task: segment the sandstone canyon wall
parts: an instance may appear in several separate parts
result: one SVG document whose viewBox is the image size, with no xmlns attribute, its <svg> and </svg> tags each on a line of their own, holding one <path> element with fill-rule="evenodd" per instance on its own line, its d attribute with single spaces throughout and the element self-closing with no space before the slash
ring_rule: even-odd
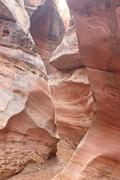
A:
<svg viewBox="0 0 120 180">
<path fill-rule="evenodd" d="M 92 93 L 87 75 L 86 71 L 82 64 L 82 60 L 79 49 L 78 48 L 78 42 L 76 34 L 76 30 L 75 26 L 73 26 L 69 28 L 69 29 L 66 33 L 61 43 L 53 53 L 51 58 L 50 60 L 50 64 L 55 67 L 58 71 L 54 73 L 52 73 L 49 77 L 49 84 L 51 88 L 55 110 L 55 119 L 57 126 L 59 134 L 69 139 L 75 144 L 77 145 L 84 136 L 87 131 L 89 128 L 93 119 L 94 119 L 93 114 L 93 100 Z"/>
<path fill-rule="evenodd" d="M 120 114 L 120 71 L 120 65 L 119 60 L 120 52 L 120 0 L 67 0 L 72 19 L 72 23 L 66 33 L 62 19 L 55 4 L 56 0 L 0 0 L 0 180 L 8 179 L 17 180 L 17 176 L 10 177 L 28 167 L 29 171 L 28 176 L 24 176 L 24 173 L 18 175 L 18 180 L 40 180 L 38 179 L 51 180 L 116 180 L 120 180 L 120 124 L 119 120 Z M 38 170 L 38 174 L 33 175 L 31 166 Z"/>
<path fill-rule="evenodd" d="M 50 89 L 47 83 L 47 77 L 45 68 L 40 56 L 36 52 L 36 48 L 32 38 L 29 32 L 30 23 L 28 15 L 24 7 L 23 1 L 5 0 L 1 0 L 0 3 L 0 179 L 5 179 L 9 176 L 18 172 L 23 169 L 26 164 L 30 162 L 43 162 L 51 156 L 51 155 L 56 153 L 56 144 L 58 140 L 58 136 L 56 132 L 56 127 L 54 121 L 54 109 Z"/>
<path fill-rule="evenodd" d="M 96 109 L 96 117 L 85 137 L 83 139 L 78 146 L 72 158 L 64 170 L 58 175 L 53 179 L 60 180 L 64 179 L 67 180 L 91 180 L 105 179 L 103 180 L 114 179 L 119 180 L 120 176 L 120 140 L 120 99 L 119 95 L 120 91 L 119 86 L 119 80 L 120 76 L 119 72 L 120 68 L 120 64 L 119 60 L 120 56 L 120 25 L 119 27 L 120 19 L 120 1 L 104 0 L 68 0 L 69 9 L 70 8 L 74 15 L 78 38 L 79 44 L 80 53 L 83 63 L 87 70 L 88 76 L 92 90 Z"/>
</svg>

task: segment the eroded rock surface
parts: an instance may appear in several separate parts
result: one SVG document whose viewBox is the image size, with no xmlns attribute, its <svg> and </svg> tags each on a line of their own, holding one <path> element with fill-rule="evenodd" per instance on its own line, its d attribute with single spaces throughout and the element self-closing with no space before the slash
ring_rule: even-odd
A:
<svg viewBox="0 0 120 180">
<path fill-rule="evenodd" d="M 51 158 L 44 163 L 40 163 L 34 164 L 36 163 L 31 163 L 27 164 L 26 168 L 21 172 L 20 173 L 15 175 L 15 176 L 9 178 L 9 180 L 34 180 L 32 179 L 38 180 L 42 180 L 40 179 L 46 180 L 50 180 L 66 166 L 73 153 L 76 148 L 76 146 L 70 141 L 64 137 L 61 137 L 61 138 L 57 145 L 57 156 Z"/>
<path fill-rule="evenodd" d="M 62 41 L 62 42 L 57 48 L 52 55 L 50 62 L 50 64 L 54 66 L 56 68 L 60 70 L 72 70 L 76 68 L 82 67 L 83 65 L 82 60 L 78 46 L 78 40 L 76 34 L 76 30 L 75 26 L 72 26 L 66 33 Z"/>
<path fill-rule="evenodd" d="M 46 70 L 40 56 L 35 53 L 35 46 L 33 42 L 32 38 L 28 30 L 30 25 L 29 18 L 21 2 L 15 1 L 1 0 L 0 2 L 3 6 L 0 6 L 0 50 L 0 179 L 3 179 L 18 172 L 23 169 L 26 164 L 30 162 L 43 162 L 51 156 L 51 155 L 56 153 L 56 144 L 58 140 L 56 129 L 54 122 L 54 109 L 51 94 L 47 82 Z"/>
<path fill-rule="evenodd" d="M 120 115 L 119 109 L 120 103 L 119 98 L 120 100 L 119 93 L 120 93 L 119 82 L 120 74 L 119 76 L 120 65 L 119 61 L 120 55 L 119 51 L 120 43 L 119 15 L 120 9 L 120 1 L 102 0 L 104 1 L 94 0 L 84 0 L 86 1 L 78 0 L 68 0 L 68 4 L 74 15 L 76 23 L 78 39 L 79 39 L 79 45 L 81 57 L 83 58 L 83 64 L 87 67 L 88 75 L 89 80 L 91 85 L 96 106 L 96 119 L 91 126 L 88 132 L 78 146 L 76 151 L 73 156 L 71 160 L 63 171 L 53 179 L 60 180 L 65 179 L 65 180 L 98 179 L 109 179 L 113 180 L 114 179 L 118 180 L 120 175 L 120 171 L 119 166 L 120 160 L 119 155 L 120 157 L 120 123 L 119 119 Z"/>
<path fill-rule="evenodd" d="M 119 51 L 120 45 L 120 0 L 67 0 L 70 10 L 74 17 L 76 26 L 72 27 L 66 34 L 63 40 L 64 30 L 63 22 L 59 15 L 53 0 L 10 0 L 1 0 L 0 3 L 0 180 L 4 179 L 20 171 L 27 165 L 32 162 L 42 163 L 56 153 L 56 144 L 58 141 L 58 137 L 54 120 L 55 119 L 58 129 L 60 135 L 65 141 L 69 141 L 72 146 L 72 152 L 76 144 L 80 141 L 75 152 L 67 165 L 63 163 L 59 165 L 59 161 L 53 164 L 54 171 L 51 174 L 52 168 L 47 168 L 48 172 L 44 170 L 45 175 L 28 176 L 26 179 L 35 178 L 52 178 L 55 180 L 89 180 L 103 179 L 119 180 L 120 174 L 120 124 L 119 120 L 120 114 L 120 65 L 119 61 L 120 55 Z M 47 80 L 46 71 L 40 56 L 36 53 L 38 50 L 44 60 L 48 73 L 53 72 L 48 62 L 51 56 L 51 64 L 60 71 L 56 71 L 49 76 L 49 88 Z M 95 116 L 93 116 L 93 99 L 95 104 Z M 25 9 L 28 9 L 29 17 Z M 30 29 L 33 39 L 28 30 Z M 52 53 L 58 45 L 56 51 Z M 63 42 L 58 46 L 61 41 Z M 53 178 L 56 173 L 58 174 Z"/>
<path fill-rule="evenodd" d="M 53 102 L 55 107 L 55 119 L 57 126 L 59 134 L 71 140 L 74 144 L 78 144 L 85 134 L 89 128 L 93 119 L 93 102 L 92 93 L 85 69 L 81 68 L 82 69 L 79 69 L 67 72 L 63 72 L 59 71 L 50 75 L 49 78 L 49 83 L 51 90 L 53 98 Z"/>
<path fill-rule="evenodd" d="M 51 88 L 52 95 L 55 108 L 55 118 L 57 125 L 59 133 L 65 136 L 69 139 L 73 141 L 73 143 L 78 144 L 85 134 L 89 128 L 93 118 L 93 101 L 92 92 L 90 86 L 89 81 L 87 77 L 86 71 L 83 67 L 82 69 L 83 64 L 79 50 L 78 46 L 78 42 L 76 34 L 76 30 L 75 26 L 72 26 L 66 33 L 61 43 L 52 55 L 50 62 L 55 68 L 59 70 L 49 76 L 49 84 Z"/>
</svg>

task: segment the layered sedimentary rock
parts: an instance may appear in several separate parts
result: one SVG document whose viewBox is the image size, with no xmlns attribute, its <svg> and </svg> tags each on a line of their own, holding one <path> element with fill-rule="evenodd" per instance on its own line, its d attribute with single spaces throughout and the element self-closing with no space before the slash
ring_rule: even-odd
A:
<svg viewBox="0 0 120 180">
<path fill-rule="evenodd" d="M 65 169 L 58 175 L 53 179 L 60 180 L 58 179 L 72 180 L 103 179 L 114 179 L 118 180 L 120 176 L 120 134 L 120 107 L 119 109 L 120 103 L 120 79 L 120 73 L 119 75 L 120 65 L 119 61 L 120 55 L 119 51 L 120 43 L 120 29 L 119 25 L 120 19 L 120 1 L 102 0 L 90 0 L 92 1 L 86 0 L 85 1 L 79 0 L 68 0 L 69 7 L 70 7 L 74 15 L 76 23 L 77 29 L 77 33 L 79 40 L 79 46 L 81 55 L 83 62 L 87 69 L 88 75 L 93 92 L 94 99 L 96 106 L 96 118 L 88 132 L 79 145 L 71 160 Z"/>
<path fill-rule="evenodd" d="M 89 128 L 91 124 L 93 117 L 93 101 L 92 94 L 89 82 L 87 76 L 86 71 L 84 68 L 80 68 L 82 69 L 79 69 L 67 72 L 61 72 L 59 71 L 50 75 L 49 78 L 49 83 L 51 90 L 53 98 L 53 102 L 55 107 L 55 120 L 57 125 L 58 131 L 61 136 L 61 137 L 65 137 L 70 140 L 75 144 L 78 144 L 85 134 Z"/>
<path fill-rule="evenodd" d="M 49 61 L 50 58 L 52 53 L 56 48 L 60 42 L 61 42 L 64 35 L 64 30 L 65 32 L 64 25 L 62 19 L 59 14 L 56 6 L 53 0 L 46 0 L 41 6 L 41 2 L 38 3 L 40 3 L 36 10 L 35 10 L 31 16 L 31 18 L 30 23 L 31 21 L 30 31 L 34 40 L 38 51 L 44 61 L 48 73 L 52 72 L 54 70 L 52 66 L 50 66 Z"/>
<path fill-rule="evenodd" d="M 78 41 L 77 39 L 75 26 L 72 26 L 66 33 L 61 43 L 53 53 L 50 61 L 51 65 L 52 65 L 59 70 L 49 76 L 49 84 L 51 88 L 52 95 L 55 108 L 55 118 L 58 129 L 60 135 L 65 137 L 71 140 L 74 144 L 78 144 L 85 134 L 89 128 L 93 118 L 93 100 L 92 93 L 85 69 L 79 67 L 82 67 L 82 61 L 78 46 Z"/>
<path fill-rule="evenodd" d="M 76 30 L 75 26 L 72 26 L 66 33 L 62 41 L 62 42 L 57 48 L 52 55 L 50 62 L 50 64 L 54 66 L 56 68 L 60 70 L 73 70 L 73 69 L 81 67 L 83 64 L 82 65 L 82 60 L 78 46 L 78 40 L 76 34 Z"/>
<path fill-rule="evenodd" d="M 58 141 L 57 137 L 56 128 L 54 122 L 54 109 L 51 96 L 50 90 L 47 83 L 46 71 L 43 63 L 39 55 L 36 54 L 36 49 L 33 41 L 28 29 L 30 24 L 28 16 L 21 1 L 20 2 L 13 0 L 12 1 L 6 0 L 5 1 L 1 0 L 0 3 L 0 179 L 3 179 L 7 177 L 20 171 L 27 163 L 32 162 L 42 162 L 56 152 L 56 142 Z"/>
</svg>

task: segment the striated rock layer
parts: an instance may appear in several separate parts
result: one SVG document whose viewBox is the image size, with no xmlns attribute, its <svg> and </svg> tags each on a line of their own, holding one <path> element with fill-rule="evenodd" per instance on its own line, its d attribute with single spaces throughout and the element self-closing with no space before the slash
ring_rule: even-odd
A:
<svg viewBox="0 0 120 180">
<path fill-rule="evenodd" d="M 53 53 L 50 61 L 51 65 L 52 65 L 59 70 L 49 76 L 49 84 L 51 88 L 52 95 L 55 108 L 55 118 L 58 129 L 60 135 L 65 137 L 71 140 L 74 144 L 78 144 L 85 134 L 90 126 L 91 123 L 93 118 L 93 102 L 92 93 L 89 82 L 87 76 L 86 70 L 82 67 L 82 61 L 78 46 L 78 42 L 76 34 L 76 30 L 75 26 L 72 26 L 66 33 L 61 43 Z"/>
<path fill-rule="evenodd" d="M 93 101 L 92 94 L 89 82 L 87 78 L 86 70 L 81 68 L 73 71 L 65 72 L 59 72 L 61 71 L 52 74 L 49 78 L 49 83 L 51 90 L 53 98 L 53 102 L 55 107 L 55 120 L 57 125 L 58 131 L 60 135 L 66 137 L 66 138 L 71 140 L 74 144 L 78 144 L 85 134 L 90 126 L 93 118 Z"/>
<path fill-rule="evenodd" d="M 83 60 L 83 64 L 87 67 L 88 75 L 93 92 L 95 104 L 96 104 L 96 118 L 88 132 L 78 146 L 76 151 L 73 156 L 71 160 L 63 171 L 53 179 L 60 180 L 64 179 L 67 180 L 83 180 L 94 179 L 92 180 L 100 179 L 111 180 L 115 179 L 118 180 L 120 176 L 120 134 L 120 108 L 119 110 L 120 102 L 120 73 L 119 75 L 120 65 L 119 61 L 120 55 L 119 51 L 120 43 L 120 29 L 119 25 L 120 19 L 120 1 L 104 0 L 90 0 L 92 1 L 86 0 L 85 1 L 79 0 L 68 0 L 68 4 L 74 15 L 76 23 L 78 39 L 79 39 L 79 45 L 81 56 Z"/>
<path fill-rule="evenodd" d="M 61 43 L 53 53 L 50 61 L 50 64 L 56 68 L 60 70 L 72 70 L 76 68 L 82 67 L 83 65 L 81 56 L 79 51 L 78 44 L 78 40 L 76 34 L 76 30 L 75 26 L 72 26 L 66 33 Z"/>
<path fill-rule="evenodd" d="M 82 67 L 82 61 L 78 46 L 78 41 L 77 39 L 75 26 L 72 26 L 66 33 L 61 44 L 60 44 L 52 55 L 52 57 L 50 61 L 51 65 L 62 71 L 57 71 L 49 76 L 49 84 L 51 88 L 52 95 L 55 108 L 55 118 L 58 129 L 60 135 L 65 137 L 71 140 L 74 144 L 78 144 L 85 134 L 90 126 L 91 123 L 93 118 L 93 100 L 92 93 L 89 82 L 87 76 L 86 70 L 84 68 L 80 68 L 78 67 Z"/>
<path fill-rule="evenodd" d="M 47 83 L 46 71 L 40 56 L 35 53 L 36 49 L 33 41 L 28 29 L 30 25 L 28 16 L 21 1 L 17 1 L 13 0 L 12 1 L 6 0 L 5 1 L 1 0 L 0 3 L 0 179 L 3 179 L 18 172 L 23 169 L 26 164 L 30 162 L 42 162 L 49 158 L 51 155 L 56 153 L 56 144 L 58 140 L 56 129 L 54 122 L 54 109 L 52 100 L 50 90 Z"/>
</svg>

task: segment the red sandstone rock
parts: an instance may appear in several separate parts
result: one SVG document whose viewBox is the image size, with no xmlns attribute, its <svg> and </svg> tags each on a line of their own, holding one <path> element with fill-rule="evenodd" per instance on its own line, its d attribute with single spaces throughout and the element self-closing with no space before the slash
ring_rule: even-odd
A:
<svg viewBox="0 0 120 180">
<path fill-rule="evenodd" d="M 76 151 L 73 156 L 71 160 L 63 171 L 53 179 L 60 180 L 74 180 L 103 179 L 107 180 L 110 179 L 114 179 L 118 180 L 120 176 L 120 140 L 120 123 L 119 119 L 120 115 L 120 95 L 119 97 L 120 89 L 120 73 L 119 75 L 120 66 L 119 59 L 120 55 L 119 51 L 120 43 L 119 16 L 119 11 L 120 1 L 115 1 L 105 0 L 101 1 L 97 0 L 84 0 L 86 1 L 78 0 L 68 0 L 69 5 L 74 14 L 77 28 L 77 33 L 79 40 L 79 45 L 81 56 L 83 59 L 84 64 L 88 69 L 88 76 L 93 92 L 94 98 L 96 105 L 96 118 L 88 132 L 78 146 Z"/>
<path fill-rule="evenodd" d="M 58 140 L 56 129 L 54 122 L 54 108 L 53 104 L 50 90 L 48 86 L 47 81 L 46 71 L 43 63 L 39 55 L 35 54 L 35 46 L 32 39 L 28 29 L 29 27 L 29 19 L 27 14 L 24 8 L 20 2 L 14 1 L 4 0 L 6 1 L 1 0 L 0 3 L 1 4 L 0 9 L 1 14 L 0 17 L 0 65 L 0 179 L 3 179 L 18 172 L 23 169 L 26 164 L 30 162 L 43 162 L 52 155 L 56 153 L 56 144 Z"/>
<path fill-rule="evenodd" d="M 120 125 L 119 120 L 120 114 L 119 110 L 120 102 L 120 69 L 119 58 L 120 36 L 120 23 L 119 14 L 120 1 L 114 0 L 68 0 L 69 6 L 73 13 L 75 18 L 79 45 L 81 62 L 74 63 L 76 59 L 76 54 L 79 53 L 77 45 L 75 47 L 74 57 L 71 55 L 68 47 L 73 45 L 74 38 L 72 42 L 67 41 L 66 49 L 65 53 L 60 51 L 60 47 L 64 46 L 64 42 L 68 37 L 65 38 L 56 52 L 57 62 L 59 59 L 62 71 L 63 66 L 61 57 L 62 53 L 67 55 L 64 60 L 71 57 L 70 63 L 66 63 L 64 68 L 69 69 L 77 68 L 82 65 L 86 66 L 90 85 L 86 77 L 85 70 L 80 70 L 57 74 L 50 82 L 52 91 L 54 97 L 52 101 L 50 90 L 47 84 L 47 80 L 45 69 L 40 57 L 35 53 L 36 49 L 33 40 L 29 33 L 29 18 L 24 8 L 23 0 L 17 1 L 0 0 L 0 4 L 0 95 L 0 177 L 1 179 L 18 172 L 29 162 L 42 162 L 56 152 L 57 135 L 54 120 L 54 110 L 53 103 L 55 104 L 56 120 L 60 133 L 67 133 L 65 135 L 76 141 L 70 133 L 70 125 L 72 129 L 73 135 L 81 137 L 80 126 L 84 129 L 85 125 L 83 121 L 78 123 L 78 116 L 81 120 L 83 113 L 86 117 L 92 111 L 92 107 L 90 86 L 92 88 L 96 109 L 96 117 L 88 132 L 78 146 L 72 158 L 64 170 L 53 179 L 57 180 L 61 179 L 68 180 L 79 180 L 114 179 L 118 180 L 120 176 Z M 49 23 L 53 21 L 54 9 L 52 1 L 45 1 L 41 8 L 35 11 L 31 17 L 31 31 L 42 56 L 48 60 L 48 58 L 58 42 L 58 32 L 56 41 L 50 33 L 55 36 L 58 31 L 53 25 L 57 23 L 52 23 L 52 28 Z M 29 12 L 28 5 L 35 7 L 37 3 L 29 0 L 25 2 L 25 6 Z M 33 23 L 32 21 L 37 15 L 41 18 Z M 42 16 L 37 11 L 42 9 Z M 73 31 L 73 37 L 76 38 L 75 31 Z M 46 7 L 50 10 L 46 13 Z M 73 117 L 77 114 L 77 119 Z"/>
<path fill-rule="evenodd" d="M 59 134 L 73 141 L 73 143 L 78 144 L 85 134 L 90 126 L 93 116 L 93 101 L 92 94 L 90 86 L 85 69 L 78 69 L 73 71 L 67 72 L 58 72 L 54 73 L 49 76 L 49 85 L 50 85 L 53 98 L 53 102 L 55 107 L 55 119 L 57 126 Z"/>
</svg>

